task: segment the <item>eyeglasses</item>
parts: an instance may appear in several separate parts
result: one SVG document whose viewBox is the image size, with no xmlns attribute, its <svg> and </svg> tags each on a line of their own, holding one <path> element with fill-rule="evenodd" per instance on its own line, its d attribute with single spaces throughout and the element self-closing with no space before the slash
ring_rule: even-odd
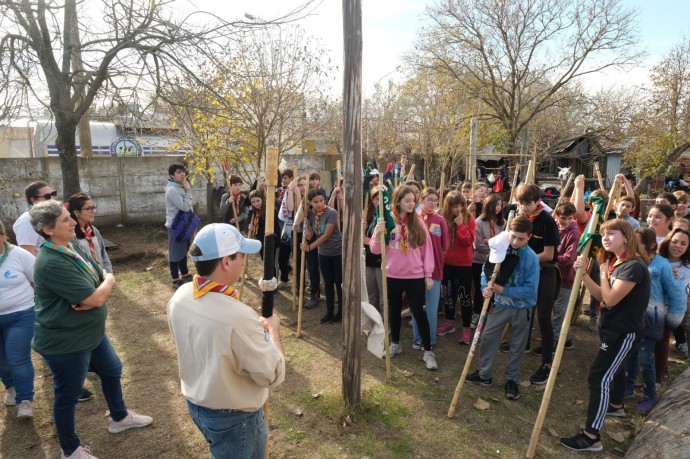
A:
<svg viewBox="0 0 690 459">
<path fill-rule="evenodd" d="M 42 198 L 46 200 L 49 200 L 53 198 L 57 197 L 58 192 L 56 191 L 51 191 L 53 192 L 44 195 L 40 195 L 34 196 L 35 199 L 39 199 Z"/>
<path fill-rule="evenodd" d="M 94 206 L 86 207 L 80 210 L 90 212 L 95 212 L 97 210 L 97 206 L 95 204 Z"/>
</svg>

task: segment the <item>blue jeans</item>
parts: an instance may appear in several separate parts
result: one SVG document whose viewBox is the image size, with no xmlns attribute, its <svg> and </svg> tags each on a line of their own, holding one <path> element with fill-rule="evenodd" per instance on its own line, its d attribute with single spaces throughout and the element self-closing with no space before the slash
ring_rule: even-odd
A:
<svg viewBox="0 0 690 459">
<path fill-rule="evenodd" d="M 634 392 L 634 383 L 638 375 L 640 368 L 642 371 L 642 377 L 644 386 L 643 391 L 644 396 L 649 398 L 654 401 L 656 400 L 656 372 L 654 359 L 655 355 L 656 341 L 651 338 L 645 336 L 642 341 L 638 349 L 629 356 L 627 364 L 627 371 L 625 393 L 630 394 Z"/>
<path fill-rule="evenodd" d="M 15 386 L 17 403 L 27 400 L 33 401 L 34 391 L 34 369 L 31 358 L 31 341 L 33 336 L 35 317 L 34 307 L 0 316 L 0 378 L 7 389 Z"/>
<path fill-rule="evenodd" d="M 253 412 L 246 412 L 235 410 L 211 409 L 196 405 L 188 400 L 187 404 L 190 415 L 210 446 L 211 458 L 216 459 L 232 458 L 237 459 L 264 459 L 267 439 L 267 428 L 263 408 Z"/>
<path fill-rule="evenodd" d="M 81 394 L 86 374 L 90 367 L 101 379 L 102 390 L 113 420 L 119 421 L 125 418 L 128 414 L 122 395 L 121 381 L 122 364 L 106 335 L 100 343 L 94 350 L 88 352 L 58 355 L 42 355 L 52 372 L 54 391 L 54 418 L 60 444 L 65 455 L 69 455 L 81 445 L 75 430 L 75 409 Z"/>
<path fill-rule="evenodd" d="M 438 309 L 441 290 L 441 281 L 439 280 L 432 279 L 433 283 L 433 288 L 430 290 L 426 290 L 425 295 L 425 309 L 429 324 L 431 345 L 435 346 L 437 337 L 436 332 L 438 317 Z M 414 343 L 421 343 L 422 341 L 415 318 L 412 318 L 413 332 Z"/>
</svg>

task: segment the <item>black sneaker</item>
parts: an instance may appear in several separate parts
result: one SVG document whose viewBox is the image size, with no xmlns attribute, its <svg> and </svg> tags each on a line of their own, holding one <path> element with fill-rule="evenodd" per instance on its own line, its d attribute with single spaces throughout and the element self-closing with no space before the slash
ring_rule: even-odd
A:
<svg viewBox="0 0 690 459">
<path fill-rule="evenodd" d="M 615 417 L 624 417 L 626 416 L 625 409 L 624 405 L 618 408 L 614 408 L 613 406 L 609 405 L 607 409 L 606 416 Z"/>
<path fill-rule="evenodd" d="M 341 323 L 342 319 L 342 315 L 340 311 L 333 316 L 333 318 L 328 323 L 335 324 Z"/>
<path fill-rule="evenodd" d="M 573 344 L 572 339 L 567 339 L 565 343 L 564 349 L 570 350 L 574 349 L 574 348 Z"/>
<path fill-rule="evenodd" d="M 516 400 L 520 397 L 519 393 L 519 389 L 517 384 L 515 380 L 507 380 L 504 388 L 505 392 L 505 397 L 509 400 Z"/>
<path fill-rule="evenodd" d="M 532 384 L 538 385 L 542 385 L 547 383 L 549 376 L 551 368 L 551 364 L 542 364 L 539 368 L 529 379 Z"/>
<path fill-rule="evenodd" d="M 331 321 L 334 317 L 333 313 L 329 311 L 329 312 L 325 313 L 327 314 L 321 318 L 320 321 L 321 324 L 325 324 Z"/>
<path fill-rule="evenodd" d="M 570 350 L 574 349 L 573 342 L 572 344 L 572 339 L 568 339 L 565 344 L 564 349 Z M 532 350 L 532 354 L 539 356 L 541 356 L 543 352 L 543 350 L 542 346 L 539 346 L 539 347 Z M 554 354 L 555 353 L 558 343 L 559 342 L 555 342 L 553 349 Z"/>
<path fill-rule="evenodd" d="M 509 353 L 510 351 L 510 343 L 508 342 L 503 342 L 499 347 L 499 351 L 503 353 Z M 528 344 L 524 351 L 524 353 L 530 353 L 530 348 L 529 344 Z"/>
<path fill-rule="evenodd" d="M 468 375 L 466 378 L 466 382 L 477 383 L 486 387 L 491 387 L 492 385 L 492 378 L 486 378 L 486 379 L 481 377 L 478 370 L 473 373 Z"/>
<path fill-rule="evenodd" d="M 80 402 L 84 402 L 89 400 L 93 398 L 93 394 L 88 390 L 84 388 L 83 387 L 82 392 L 78 400 Z"/>
<path fill-rule="evenodd" d="M 312 298 L 308 300 L 306 304 L 304 306 L 305 309 L 312 309 L 316 308 L 319 304 L 319 298 L 318 296 L 312 297 Z"/>
<path fill-rule="evenodd" d="M 543 350 L 542 346 L 539 346 L 531 351 L 532 354 L 537 356 L 541 356 L 543 352 Z"/>
<path fill-rule="evenodd" d="M 592 439 L 583 432 L 582 432 L 572 437 L 563 437 L 560 439 L 560 443 L 567 448 L 575 451 L 590 452 L 598 452 L 604 450 L 599 436 L 597 439 Z"/>
</svg>

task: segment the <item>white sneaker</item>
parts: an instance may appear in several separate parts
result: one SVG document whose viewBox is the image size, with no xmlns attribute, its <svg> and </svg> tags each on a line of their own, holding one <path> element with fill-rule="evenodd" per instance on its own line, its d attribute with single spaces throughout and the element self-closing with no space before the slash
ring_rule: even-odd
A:
<svg viewBox="0 0 690 459">
<path fill-rule="evenodd" d="M 283 281 L 279 282 L 277 288 L 281 289 L 284 288 L 290 287 L 292 285 L 288 282 Z"/>
<path fill-rule="evenodd" d="M 90 455 L 90 451 L 87 446 L 86 448 L 79 446 L 71 455 L 67 456 L 61 451 L 61 459 L 67 459 L 65 458 L 74 459 L 99 459 L 91 454 Z"/>
<path fill-rule="evenodd" d="M 5 398 L 4 400 L 4 404 L 8 406 L 15 406 L 16 404 L 16 391 L 14 386 L 6 390 Z"/>
<path fill-rule="evenodd" d="M 20 418 L 31 418 L 33 417 L 32 406 L 32 402 L 28 400 L 23 400 L 18 404 L 17 409 L 18 407 L 18 412 L 17 417 Z"/>
<path fill-rule="evenodd" d="M 137 414 L 132 411 L 129 411 L 127 416 L 121 420 L 116 422 L 111 417 L 108 429 L 109 433 L 118 433 L 131 428 L 138 428 L 147 426 L 151 424 L 153 420 L 151 417 Z"/>
<path fill-rule="evenodd" d="M 397 355 L 402 353 L 402 348 L 400 344 L 398 343 L 392 343 L 390 346 L 389 351 L 391 358 Z"/>
<path fill-rule="evenodd" d="M 430 351 L 425 351 L 423 356 L 423 360 L 426 364 L 426 368 L 430 370 L 437 370 L 438 368 L 434 353 Z"/>
</svg>

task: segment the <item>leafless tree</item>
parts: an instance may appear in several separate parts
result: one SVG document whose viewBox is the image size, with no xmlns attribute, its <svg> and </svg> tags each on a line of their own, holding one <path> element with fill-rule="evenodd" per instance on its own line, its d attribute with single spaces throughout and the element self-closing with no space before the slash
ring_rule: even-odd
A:
<svg viewBox="0 0 690 459">
<path fill-rule="evenodd" d="M 428 67 L 451 75 L 461 84 L 466 92 L 481 100 L 488 109 L 482 115 L 498 120 L 506 132 L 508 150 L 514 150 L 519 134 L 535 116 L 552 106 L 568 104 L 568 93 L 561 90 L 583 76 L 616 66 L 623 66 L 635 63 L 641 54 L 636 48 L 638 40 L 634 12 L 624 7 L 622 0 L 439 0 L 426 10 L 432 23 L 423 33 L 410 60 L 418 66 Z"/>
<path fill-rule="evenodd" d="M 195 61 L 188 56 L 203 56 L 205 60 L 213 61 L 240 29 L 262 27 L 263 24 L 229 23 L 210 13 L 195 12 L 185 16 L 178 15 L 172 7 L 175 0 L 133 0 L 126 2 L 115 0 L 86 1 L 68 0 L 2 0 L 0 4 L 0 94 L 6 99 L 18 82 L 31 91 L 34 98 L 49 108 L 54 118 L 57 134 L 56 144 L 60 155 L 63 179 L 63 192 L 66 197 L 79 190 L 79 173 L 76 152 L 75 132 L 80 119 L 88 111 L 97 95 L 118 93 L 123 99 L 134 90 L 149 90 L 163 97 L 170 81 L 195 80 Z M 293 13 L 303 11 L 306 6 Z M 76 25 L 75 18 L 81 18 Z"/>
</svg>

